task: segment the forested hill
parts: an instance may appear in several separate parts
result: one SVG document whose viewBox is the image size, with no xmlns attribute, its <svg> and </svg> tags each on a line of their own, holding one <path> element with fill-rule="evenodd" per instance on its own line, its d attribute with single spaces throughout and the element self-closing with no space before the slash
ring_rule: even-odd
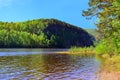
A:
<svg viewBox="0 0 120 80">
<path fill-rule="evenodd" d="M 93 45 L 93 38 L 84 30 L 80 28 L 64 22 L 54 19 L 37 19 L 35 20 L 31 20 L 23 22 L 0 22 L 0 47 L 3 48 L 36 48 L 68 48 L 72 46 L 81 46 L 81 47 Z"/>
<path fill-rule="evenodd" d="M 93 35 L 97 42 L 98 41 L 99 42 L 101 38 L 102 35 L 99 33 L 97 29 L 85 29 L 89 34 Z"/>
</svg>

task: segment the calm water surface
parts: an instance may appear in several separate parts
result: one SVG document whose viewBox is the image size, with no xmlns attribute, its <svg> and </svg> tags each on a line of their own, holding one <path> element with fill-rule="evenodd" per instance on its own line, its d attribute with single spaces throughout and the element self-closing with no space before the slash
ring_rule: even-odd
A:
<svg viewBox="0 0 120 80">
<path fill-rule="evenodd" d="M 0 52 L 0 80 L 98 80 L 98 76 L 97 72 L 99 71 L 100 63 L 100 62 L 96 60 L 94 56 L 88 56 L 90 57 L 84 56 L 85 57 L 78 55 L 74 54 L 76 55 L 58 54 L 57 54 L 53 52 L 64 51 L 67 49 L 1 49 Z"/>
</svg>

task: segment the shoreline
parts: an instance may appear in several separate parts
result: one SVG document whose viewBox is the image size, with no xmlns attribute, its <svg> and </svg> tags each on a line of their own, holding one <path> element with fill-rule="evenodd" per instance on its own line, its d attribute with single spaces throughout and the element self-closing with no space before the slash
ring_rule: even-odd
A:
<svg viewBox="0 0 120 80">
<path fill-rule="evenodd" d="M 101 72 L 100 70 L 99 79 L 100 80 L 120 80 L 120 71 L 118 72 L 110 72 L 103 70 Z"/>
<path fill-rule="evenodd" d="M 89 54 L 95 54 L 95 52 L 94 51 L 86 52 L 88 51 L 84 52 L 76 52 L 68 51 L 65 51 L 61 52 L 55 52 L 58 54 L 82 54 L 80 55 Z"/>
<path fill-rule="evenodd" d="M 104 69 L 103 67 L 101 71 L 100 69 L 99 76 L 98 80 L 120 80 L 120 71 L 108 71 L 104 70 Z M 79 54 L 84 56 L 85 55 L 95 55 L 95 51 L 91 51 L 87 52 L 88 51 L 79 52 L 75 51 L 77 52 L 73 51 L 74 52 L 70 51 L 65 51 L 63 52 L 56 52 L 59 54 Z M 106 68 L 106 67 L 105 66 L 105 68 Z"/>
</svg>

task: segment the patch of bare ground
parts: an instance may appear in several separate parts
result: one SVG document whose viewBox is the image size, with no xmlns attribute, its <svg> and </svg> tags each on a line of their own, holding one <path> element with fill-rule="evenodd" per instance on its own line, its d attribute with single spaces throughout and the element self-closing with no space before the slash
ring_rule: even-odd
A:
<svg viewBox="0 0 120 80">
<path fill-rule="evenodd" d="M 99 80 L 120 80 L 120 72 L 111 72 L 105 71 L 101 71 L 99 76 Z"/>
</svg>

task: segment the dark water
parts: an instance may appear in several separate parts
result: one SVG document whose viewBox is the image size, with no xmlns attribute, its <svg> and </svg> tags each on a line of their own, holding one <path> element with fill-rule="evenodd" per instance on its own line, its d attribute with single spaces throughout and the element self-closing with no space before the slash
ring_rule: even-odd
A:
<svg viewBox="0 0 120 80">
<path fill-rule="evenodd" d="M 0 53 L 0 80 L 98 80 L 98 75 L 97 73 L 99 69 L 100 64 L 99 61 L 96 60 L 94 56 L 83 56 L 85 57 L 78 55 L 74 55 L 60 54 L 56 54 L 53 52 L 60 51 L 65 51 L 61 49 L 53 50 L 49 49 L 45 50 L 35 49 L 2 49 Z"/>
</svg>

